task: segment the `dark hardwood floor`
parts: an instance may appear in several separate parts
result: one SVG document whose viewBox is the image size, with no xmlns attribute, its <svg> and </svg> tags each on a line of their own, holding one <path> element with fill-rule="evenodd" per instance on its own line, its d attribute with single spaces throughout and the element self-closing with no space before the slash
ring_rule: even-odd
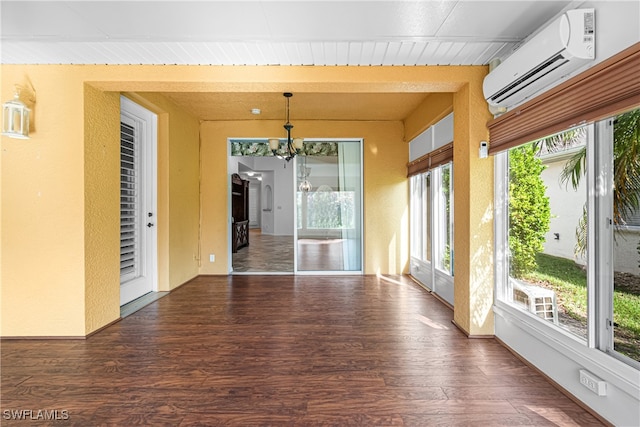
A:
<svg viewBox="0 0 640 427">
<path fill-rule="evenodd" d="M 468 339 L 451 324 L 452 311 L 407 278 L 287 276 L 200 277 L 86 340 L 3 340 L 1 351 L 2 380 L 0 422 L 4 425 L 139 425 L 168 426 L 227 425 L 444 426 L 457 425 L 480 426 L 584 426 L 601 424 L 493 339 Z M 11 421 L 12 413 L 31 409 L 31 419 L 42 409 L 66 419 L 55 421 Z"/>
</svg>

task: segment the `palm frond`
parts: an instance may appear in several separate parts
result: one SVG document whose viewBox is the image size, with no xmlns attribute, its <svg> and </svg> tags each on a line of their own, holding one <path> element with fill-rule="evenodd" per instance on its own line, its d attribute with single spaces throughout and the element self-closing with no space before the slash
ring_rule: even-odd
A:
<svg viewBox="0 0 640 427">
<path fill-rule="evenodd" d="M 560 181 L 565 185 L 571 184 L 575 191 L 579 186 L 580 182 L 586 171 L 586 162 L 587 158 L 586 153 L 586 146 L 574 154 L 565 164 L 561 172 Z"/>
</svg>

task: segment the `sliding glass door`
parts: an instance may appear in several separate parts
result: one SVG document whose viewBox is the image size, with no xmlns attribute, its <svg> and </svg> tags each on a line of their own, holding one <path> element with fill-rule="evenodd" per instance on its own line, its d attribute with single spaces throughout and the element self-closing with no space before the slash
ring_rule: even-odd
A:
<svg viewBox="0 0 640 427">
<path fill-rule="evenodd" d="M 319 149 L 312 155 L 315 150 L 306 150 L 310 154 L 297 157 L 297 181 L 296 186 L 297 220 L 296 271 L 301 272 L 338 272 L 353 273 L 362 272 L 362 140 L 348 140 L 350 141 L 310 142 L 304 144 L 314 144 Z"/>
<path fill-rule="evenodd" d="M 310 274 L 357 274 L 363 272 L 362 249 L 362 140 L 305 139 L 303 146 L 290 162 L 272 154 L 266 139 L 246 139 L 230 138 L 230 153 L 228 167 L 230 177 L 229 200 L 230 273 L 239 274 L 289 274 L 293 273 Z M 233 208 L 233 190 L 230 179 L 233 175 L 248 187 L 247 213 L 249 238 L 233 248 L 233 228 L 239 219 Z"/>
</svg>

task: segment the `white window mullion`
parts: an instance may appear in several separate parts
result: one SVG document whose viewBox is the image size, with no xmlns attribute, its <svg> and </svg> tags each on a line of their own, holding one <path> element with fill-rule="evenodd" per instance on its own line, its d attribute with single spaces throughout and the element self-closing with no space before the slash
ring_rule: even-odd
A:
<svg viewBox="0 0 640 427">
<path fill-rule="evenodd" d="M 508 152 L 504 151 L 495 155 L 494 168 L 494 203 L 495 207 L 494 216 L 494 240 L 495 258 L 495 290 L 496 300 L 509 301 L 508 296 L 512 295 L 508 285 L 508 268 L 509 259 L 508 230 L 509 179 Z"/>
<path fill-rule="evenodd" d="M 590 347 L 595 347 L 607 352 L 612 351 L 614 347 L 613 310 L 613 194 L 614 187 L 613 142 L 613 125 L 612 120 L 603 120 L 588 128 L 589 141 L 587 154 L 588 172 L 593 178 L 589 180 L 588 219 L 588 233 L 588 295 L 596 297 L 589 300 L 588 314 L 589 326 L 588 342 Z"/>
</svg>

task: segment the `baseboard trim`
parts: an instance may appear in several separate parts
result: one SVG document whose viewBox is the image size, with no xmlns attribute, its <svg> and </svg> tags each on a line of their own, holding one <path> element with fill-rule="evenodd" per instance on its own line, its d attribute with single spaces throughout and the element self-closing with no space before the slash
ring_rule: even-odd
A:
<svg viewBox="0 0 640 427">
<path fill-rule="evenodd" d="M 117 323 L 121 321 L 123 317 L 119 317 L 119 318 L 93 331 L 86 335 L 86 339 L 87 339 L 92 336 Z"/>
<path fill-rule="evenodd" d="M 474 335 L 470 334 L 453 320 L 451 320 L 451 323 L 468 338 L 471 339 L 495 339 L 495 335 Z"/>
<path fill-rule="evenodd" d="M 86 340 L 87 336 L 4 336 L 0 338 L 1 341 L 24 340 Z"/>
<path fill-rule="evenodd" d="M 454 306 L 452 305 L 439 295 L 436 293 L 432 291 L 430 291 L 431 295 L 451 310 L 454 311 Z"/>
<path fill-rule="evenodd" d="M 582 401 L 578 399 L 561 385 L 523 357 L 498 337 L 494 337 L 496 341 L 511 353 L 518 359 L 530 368 L 542 376 L 558 390 L 567 397 L 606 426 L 610 427 L 614 427 L 614 425 L 605 419 Z"/>
</svg>

